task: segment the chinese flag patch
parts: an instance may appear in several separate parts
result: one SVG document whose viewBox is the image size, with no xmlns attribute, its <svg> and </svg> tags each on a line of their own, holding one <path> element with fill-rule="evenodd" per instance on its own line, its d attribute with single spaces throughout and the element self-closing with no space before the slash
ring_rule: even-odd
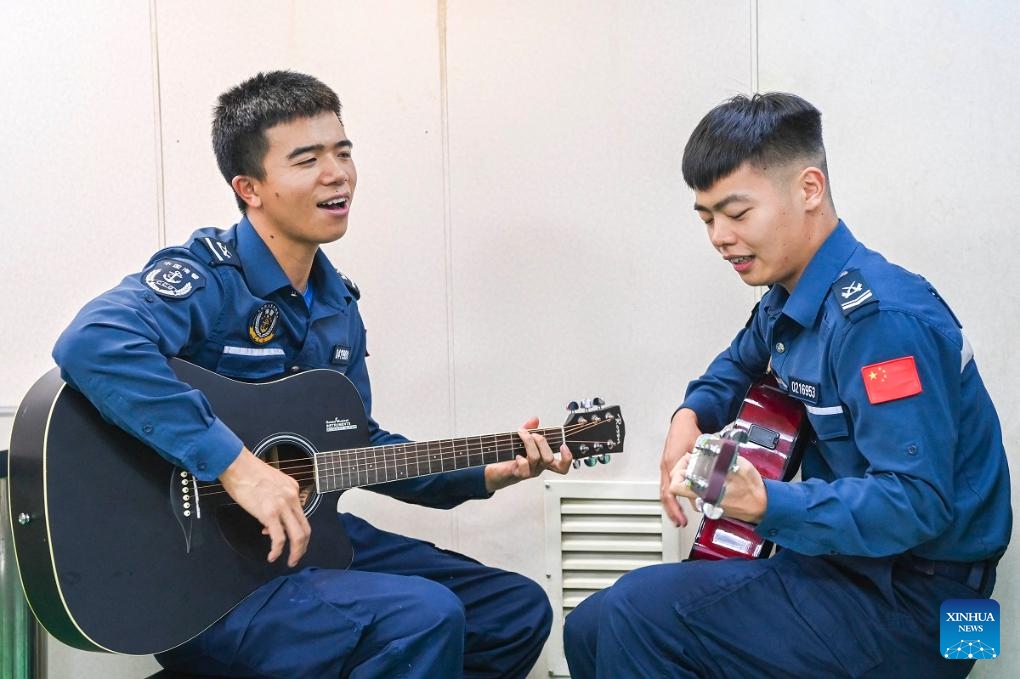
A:
<svg viewBox="0 0 1020 679">
<path fill-rule="evenodd" d="M 877 404 L 910 396 L 923 392 L 913 355 L 888 361 L 869 365 L 862 368 L 861 372 L 867 394 L 871 404 Z"/>
</svg>

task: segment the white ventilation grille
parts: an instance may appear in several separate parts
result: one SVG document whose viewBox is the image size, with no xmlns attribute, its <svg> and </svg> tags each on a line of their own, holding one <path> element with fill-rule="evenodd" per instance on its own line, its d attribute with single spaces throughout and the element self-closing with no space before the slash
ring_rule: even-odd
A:
<svg viewBox="0 0 1020 679">
<path fill-rule="evenodd" d="M 657 482 L 602 482 L 565 480 L 545 482 L 546 547 L 547 583 L 554 614 L 553 628 L 546 649 L 550 677 L 569 677 L 563 650 L 562 628 L 564 617 L 589 595 L 611 585 L 625 573 L 643 566 L 678 560 L 689 552 L 691 540 L 663 516 L 659 502 Z"/>
</svg>

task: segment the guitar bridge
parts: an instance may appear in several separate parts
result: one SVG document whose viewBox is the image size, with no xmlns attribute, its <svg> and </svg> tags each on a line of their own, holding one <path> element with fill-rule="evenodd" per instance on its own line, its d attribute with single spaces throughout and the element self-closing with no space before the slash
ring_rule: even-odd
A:
<svg viewBox="0 0 1020 679">
<path fill-rule="evenodd" d="M 192 541 L 192 530 L 193 520 L 201 518 L 201 512 L 198 489 L 198 479 L 188 471 L 175 467 L 171 473 L 170 484 L 170 498 L 171 508 L 176 519 L 182 530 L 187 553 L 191 553 Z"/>
<path fill-rule="evenodd" d="M 189 472 L 182 470 L 180 473 L 181 480 L 180 489 L 180 505 L 182 509 L 182 513 L 184 517 L 191 517 L 193 513 L 196 519 L 201 519 L 201 511 L 197 486 L 197 479 Z"/>
</svg>

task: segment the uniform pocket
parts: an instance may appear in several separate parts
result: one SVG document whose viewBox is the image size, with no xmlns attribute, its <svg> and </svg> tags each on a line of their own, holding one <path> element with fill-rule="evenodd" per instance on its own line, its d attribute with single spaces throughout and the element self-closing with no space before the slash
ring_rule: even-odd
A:
<svg viewBox="0 0 1020 679">
<path fill-rule="evenodd" d="M 849 433 L 849 428 L 842 405 L 832 407 L 808 407 L 808 418 L 817 440 L 829 440 L 847 437 Z"/>
<path fill-rule="evenodd" d="M 225 346 L 216 367 L 216 372 L 222 375 L 248 380 L 257 380 L 277 376 L 284 372 L 286 358 L 283 349 L 271 347 L 267 348 L 257 348 Z"/>
</svg>

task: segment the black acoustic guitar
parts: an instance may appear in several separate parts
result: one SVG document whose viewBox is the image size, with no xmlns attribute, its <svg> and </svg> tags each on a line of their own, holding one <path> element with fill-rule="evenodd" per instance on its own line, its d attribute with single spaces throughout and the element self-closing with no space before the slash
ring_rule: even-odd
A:
<svg viewBox="0 0 1020 679">
<path fill-rule="evenodd" d="M 269 543 L 257 521 L 235 504 L 218 483 L 205 483 L 170 463 L 123 430 L 106 422 L 81 394 L 64 383 L 54 368 L 34 385 L 19 408 L 13 427 L 9 463 L 9 492 L 15 551 L 27 598 L 37 618 L 54 637 L 78 649 L 145 655 L 171 649 L 198 635 L 266 581 L 291 571 L 283 558 L 267 564 Z M 259 457 L 297 479 L 313 536 L 299 567 L 347 568 L 353 551 L 335 511 L 340 492 L 346 489 L 511 460 L 525 448 L 515 432 L 463 438 L 370 447 L 366 414 L 359 394 L 346 376 L 331 370 L 313 370 L 265 383 L 252 384 L 235 381 L 174 358 L 170 362 L 181 379 L 205 395 L 216 413 Z M 555 450 L 564 442 L 576 457 L 590 464 L 622 451 L 625 430 L 619 407 L 577 408 L 562 427 L 539 429 Z"/>
</svg>

